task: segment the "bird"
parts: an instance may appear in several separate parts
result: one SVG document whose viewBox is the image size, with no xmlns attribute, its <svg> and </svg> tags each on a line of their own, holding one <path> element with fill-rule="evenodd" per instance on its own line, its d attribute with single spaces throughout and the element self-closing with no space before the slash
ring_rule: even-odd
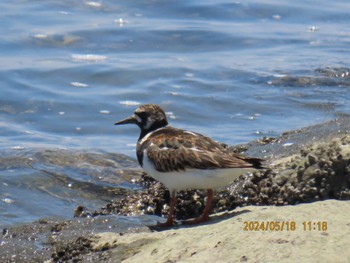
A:
<svg viewBox="0 0 350 263">
<path fill-rule="evenodd" d="M 165 112 L 161 107 L 155 104 L 143 104 L 138 107 L 132 115 L 115 123 L 115 125 L 136 124 L 140 129 L 140 133 L 136 147 L 136 153 L 138 162 L 148 175 L 149 175 L 166 186 L 170 192 L 171 200 L 170 198 L 169 213 L 166 222 L 162 223 L 158 221 L 157 226 L 171 227 L 176 224 L 174 217 L 174 211 L 176 204 L 176 192 L 188 189 L 200 189 L 207 190 L 207 201 L 203 211 L 199 217 L 181 222 L 184 224 L 198 224 L 209 220 L 209 214 L 213 197 L 213 189 L 225 186 L 244 173 L 253 171 L 264 168 L 262 164 L 263 159 L 243 156 L 228 151 L 227 147 L 220 143 L 202 134 L 173 127 L 169 125 Z"/>
</svg>

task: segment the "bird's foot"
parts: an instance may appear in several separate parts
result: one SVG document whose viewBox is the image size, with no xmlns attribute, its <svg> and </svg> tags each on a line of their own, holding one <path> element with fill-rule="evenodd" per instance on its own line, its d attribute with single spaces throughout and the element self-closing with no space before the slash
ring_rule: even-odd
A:
<svg viewBox="0 0 350 263">
<path fill-rule="evenodd" d="M 190 225 L 197 224 L 205 222 L 209 220 L 209 216 L 208 215 L 206 216 L 202 216 L 204 215 L 201 216 L 197 218 L 186 220 L 182 221 L 182 224 L 186 225 Z"/>
<path fill-rule="evenodd" d="M 177 225 L 176 221 L 174 220 L 167 220 L 166 222 L 162 223 L 158 221 L 157 222 L 156 226 L 159 227 L 171 227 Z"/>
</svg>

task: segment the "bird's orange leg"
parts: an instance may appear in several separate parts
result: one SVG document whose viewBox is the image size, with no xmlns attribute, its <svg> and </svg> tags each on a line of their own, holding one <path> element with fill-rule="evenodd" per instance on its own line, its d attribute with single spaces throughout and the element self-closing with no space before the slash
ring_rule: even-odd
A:
<svg viewBox="0 0 350 263">
<path fill-rule="evenodd" d="M 208 221 L 209 219 L 209 212 L 210 212 L 213 195 L 213 191 L 212 189 L 208 189 L 207 192 L 207 202 L 202 214 L 197 218 L 189 220 L 183 221 L 182 224 L 196 224 Z"/>
<path fill-rule="evenodd" d="M 157 226 L 165 227 L 169 227 L 173 226 L 175 222 L 174 217 L 174 210 L 176 203 L 176 196 L 175 192 L 172 192 L 171 195 L 172 196 L 170 202 L 170 207 L 168 217 L 165 223 L 157 222 Z"/>
</svg>

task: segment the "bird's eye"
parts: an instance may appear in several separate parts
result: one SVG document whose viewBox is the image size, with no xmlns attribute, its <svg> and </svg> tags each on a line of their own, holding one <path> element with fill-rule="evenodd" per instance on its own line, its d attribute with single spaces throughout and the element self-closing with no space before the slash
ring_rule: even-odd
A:
<svg viewBox="0 0 350 263">
<path fill-rule="evenodd" d="M 137 114 L 141 119 L 145 119 L 147 117 L 147 113 L 145 112 L 138 112 Z"/>
</svg>

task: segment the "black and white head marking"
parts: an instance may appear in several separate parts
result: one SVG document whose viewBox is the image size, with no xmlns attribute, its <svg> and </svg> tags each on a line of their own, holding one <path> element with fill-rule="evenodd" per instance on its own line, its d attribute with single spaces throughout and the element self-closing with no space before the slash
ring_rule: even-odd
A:
<svg viewBox="0 0 350 263">
<path fill-rule="evenodd" d="M 168 124 L 167 118 L 164 111 L 157 105 L 153 104 L 145 104 L 136 109 L 133 115 L 127 118 L 116 123 L 116 125 L 125 124 L 137 124 L 141 131 L 139 139 L 140 140 L 146 135 L 151 132 L 163 127 L 167 126 Z"/>
</svg>

